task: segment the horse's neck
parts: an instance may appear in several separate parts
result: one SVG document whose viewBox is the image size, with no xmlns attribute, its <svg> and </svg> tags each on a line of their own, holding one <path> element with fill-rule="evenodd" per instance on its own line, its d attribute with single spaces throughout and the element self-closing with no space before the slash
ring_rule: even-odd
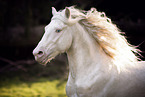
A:
<svg viewBox="0 0 145 97">
<path fill-rule="evenodd" d="M 99 75 L 99 71 L 103 72 L 107 70 L 104 70 L 109 68 L 109 60 L 107 63 L 107 56 L 103 52 L 99 46 L 93 38 L 86 32 L 85 31 L 79 24 L 78 24 L 74 26 L 74 28 L 72 26 L 72 29 L 75 29 L 75 31 L 73 33 L 73 42 L 71 47 L 67 52 L 69 63 L 69 67 L 70 71 L 73 75 L 74 77 L 78 77 L 82 75 L 86 75 L 90 76 L 88 74 L 94 73 L 94 74 L 98 73 Z M 77 29 L 78 28 L 80 29 Z"/>
</svg>

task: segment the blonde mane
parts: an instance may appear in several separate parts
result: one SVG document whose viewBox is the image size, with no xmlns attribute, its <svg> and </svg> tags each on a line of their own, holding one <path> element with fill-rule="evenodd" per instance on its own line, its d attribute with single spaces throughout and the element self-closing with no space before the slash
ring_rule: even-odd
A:
<svg viewBox="0 0 145 97">
<path fill-rule="evenodd" d="M 135 66 L 138 60 L 138 57 L 134 54 L 137 53 L 138 53 L 138 51 L 135 46 L 133 46 L 127 42 L 126 38 L 125 37 L 121 31 L 112 23 L 111 19 L 110 19 L 106 16 L 104 12 L 97 12 L 95 8 L 91 8 L 91 10 L 87 11 L 79 10 L 73 7 L 69 7 L 71 13 L 71 17 L 72 19 L 79 18 L 80 20 L 78 21 L 84 28 L 96 41 L 102 49 L 106 54 L 106 55 L 110 57 L 113 63 L 117 68 L 119 72 L 121 71 L 125 71 L 129 67 Z"/>
</svg>

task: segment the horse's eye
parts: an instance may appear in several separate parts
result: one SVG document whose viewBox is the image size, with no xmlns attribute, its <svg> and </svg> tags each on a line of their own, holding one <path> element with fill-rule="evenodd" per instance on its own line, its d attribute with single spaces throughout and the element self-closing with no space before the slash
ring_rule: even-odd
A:
<svg viewBox="0 0 145 97">
<path fill-rule="evenodd" d="M 59 33 L 63 30 L 60 29 L 56 29 L 56 32 Z"/>
</svg>

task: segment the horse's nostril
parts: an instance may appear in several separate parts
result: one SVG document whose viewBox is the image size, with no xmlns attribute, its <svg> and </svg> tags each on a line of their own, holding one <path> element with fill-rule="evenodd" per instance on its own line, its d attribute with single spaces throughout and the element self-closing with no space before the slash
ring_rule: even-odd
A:
<svg viewBox="0 0 145 97">
<path fill-rule="evenodd" d="M 43 51 L 39 51 L 38 54 L 41 55 L 43 54 Z"/>
</svg>

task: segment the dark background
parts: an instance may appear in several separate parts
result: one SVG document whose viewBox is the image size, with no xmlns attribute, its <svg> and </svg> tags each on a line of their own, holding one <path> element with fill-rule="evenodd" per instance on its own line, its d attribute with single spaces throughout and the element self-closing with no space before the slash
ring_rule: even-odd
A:
<svg viewBox="0 0 145 97">
<path fill-rule="evenodd" d="M 76 7 L 81 9 L 88 10 L 92 7 L 95 7 L 98 11 L 105 12 L 108 17 L 112 19 L 113 23 L 114 23 L 122 30 L 120 31 L 126 32 L 126 36 L 128 40 L 128 42 L 132 44 L 132 45 L 139 46 L 138 48 L 142 50 L 142 55 L 145 56 L 145 41 L 145 11 L 144 13 L 145 7 L 144 2 L 139 0 L 0 0 L 0 73 L 3 74 L 4 72 L 22 70 L 26 72 L 27 71 L 29 67 L 33 68 L 35 62 L 32 53 L 33 50 L 39 41 L 42 36 L 43 32 L 43 27 L 49 23 L 52 16 L 51 11 L 51 7 L 55 7 L 58 10 L 63 9 L 67 6 L 77 5 L 76 6 Z M 61 56 L 64 61 L 60 61 L 60 57 L 53 61 L 52 63 L 64 62 L 64 64 L 66 60 L 66 56 L 65 54 Z M 37 71 L 41 71 L 38 69 L 43 69 L 38 66 Z M 141 59 L 145 59 L 144 57 L 141 57 Z M 55 73 L 57 72 L 53 72 L 51 73 Z"/>
</svg>

